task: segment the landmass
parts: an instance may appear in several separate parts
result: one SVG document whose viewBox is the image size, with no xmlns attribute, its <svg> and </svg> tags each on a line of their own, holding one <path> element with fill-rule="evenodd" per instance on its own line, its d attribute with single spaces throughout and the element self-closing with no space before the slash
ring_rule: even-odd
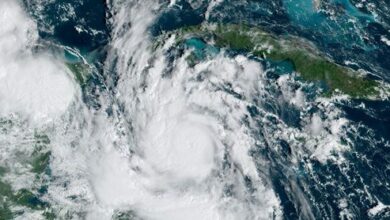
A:
<svg viewBox="0 0 390 220">
<path fill-rule="evenodd" d="M 380 96 L 380 85 L 379 81 L 369 78 L 360 72 L 336 63 L 325 54 L 321 54 L 317 48 L 309 42 L 292 36 L 277 36 L 267 32 L 257 27 L 251 27 L 246 25 L 230 24 L 218 24 L 216 25 L 201 25 L 185 27 L 174 31 L 177 37 L 177 43 L 181 43 L 186 40 L 193 38 L 197 38 L 209 44 L 219 48 L 225 48 L 236 51 L 250 54 L 256 57 L 274 62 L 286 62 L 290 64 L 295 72 L 305 81 L 325 84 L 323 95 L 329 96 L 336 94 L 345 94 L 355 98 L 371 98 Z M 189 61 L 193 62 L 192 57 Z"/>
</svg>

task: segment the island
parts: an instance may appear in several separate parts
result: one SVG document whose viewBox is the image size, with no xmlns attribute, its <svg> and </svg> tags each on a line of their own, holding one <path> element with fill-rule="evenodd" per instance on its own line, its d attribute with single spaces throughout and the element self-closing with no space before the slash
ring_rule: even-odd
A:
<svg viewBox="0 0 390 220">
<path fill-rule="evenodd" d="M 180 44 L 191 39 L 198 39 L 217 48 L 224 48 L 254 56 L 267 61 L 279 63 L 288 63 L 304 82 L 305 81 L 325 84 L 325 88 L 323 92 L 324 96 L 331 96 L 335 94 L 344 94 L 354 98 L 371 98 L 379 96 L 380 92 L 380 85 L 379 81 L 369 78 L 360 72 L 336 63 L 328 56 L 320 52 L 314 45 L 309 42 L 299 38 L 291 36 L 277 36 L 267 32 L 258 27 L 253 27 L 243 24 L 206 24 L 201 25 L 191 26 L 180 28 L 164 35 L 172 36 L 174 33 L 176 37 L 176 43 Z M 193 56 L 189 60 L 192 64 L 194 61 Z"/>
</svg>

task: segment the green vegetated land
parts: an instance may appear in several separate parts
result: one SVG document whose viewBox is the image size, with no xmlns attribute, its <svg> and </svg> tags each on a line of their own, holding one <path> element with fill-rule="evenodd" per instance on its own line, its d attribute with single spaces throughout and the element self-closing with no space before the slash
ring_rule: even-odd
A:
<svg viewBox="0 0 390 220">
<path fill-rule="evenodd" d="M 91 71 L 89 66 L 88 65 L 81 62 L 76 62 L 78 63 L 66 63 L 67 68 L 74 74 L 76 80 L 80 85 L 84 85 L 88 79 L 91 74 L 90 71 Z"/>
<path fill-rule="evenodd" d="M 49 204 L 42 199 L 47 190 L 47 186 L 45 182 L 46 177 L 45 176 L 49 170 L 50 158 L 51 154 L 48 148 L 50 141 L 47 135 L 37 132 L 32 135 L 31 141 L 27 141 L 34 149 L 33 154 L 21 154 L 18 163 L 22 166 L 26 167 L 29 171 L 35 175 L 34 184 L 31 188 L 13 189 L 9 181 L 6 177 L 11 171 L 7 164 L 0 166 L 0 219 L 3 220 L 13 219 L 15 215 L 23 214 L 27 210 L 29 210 L 41 212 L 43 217 L 46 219 L 55 219 L 55 216 Z M 10 126 L 0 119 L 0 127 L 1 132 L 7 132 L 7 130 Z"/>
<path fill-rule="evenodd" d="M 189 37 L 197 37 L 209 42 L 220 48 L 227 48 L 238 51 L 246 52 L 271 61 L 286 61 L 291 63 L 295 71 L 300 75 L 302 79 L 308 81 L 325 83 L 327 88 L 324 94 L 329 95 L 339 92 L 343 93 L 355 98 L 365 98 L 378 96 L 379 92 L 378 88 L 379 84 L 377 81 L 362 76 L 358 72 L 335 63 L 324 55 L 320 54 L 316 48 L 309 43 L 297 38 L 291 37 L 278 37 L 264 31 L 256 27 L 250 27 L 245 25 L 223 24 L 211 26 L 191 26 L 177 30 L 179 42 Z"/>
</svg>

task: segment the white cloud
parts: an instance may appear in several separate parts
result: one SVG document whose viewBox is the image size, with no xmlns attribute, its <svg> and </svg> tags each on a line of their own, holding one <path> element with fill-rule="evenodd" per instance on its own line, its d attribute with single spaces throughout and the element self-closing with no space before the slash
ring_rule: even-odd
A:
<svg viewBox="0 0 390 220">
<path fill-rule="evenodd" d="M 390 46 L 390 40 L 385 37 L 386 36 L 381 36 L 381 41 L 383 42 L 388 46 Z"/>
<path fill-rule="evenodd" d="M 17 1 L 3 0 L 0 4 L 0 50 L 2 53 L 0 56 L 0 115 L 20 114 L 36 122 L 40 122 L 51 120 L 64 112 L 72 101 L 76 92 L 76 86 L 66 72 L 64 65 L 60 63 L 48 55 L 32 53 L 29 49 L 35 42 L 38 37 L 36 26 L 33 21 L 29 18 L 20 6 Z"/>
</svg>

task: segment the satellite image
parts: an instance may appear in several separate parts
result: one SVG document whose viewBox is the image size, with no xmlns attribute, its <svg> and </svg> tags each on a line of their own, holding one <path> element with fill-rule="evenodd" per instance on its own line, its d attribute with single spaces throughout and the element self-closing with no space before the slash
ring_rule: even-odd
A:
<svg viewBox="0 0 390 220">
<path fill-rule="evenodd" d="M 0 220 L 297 220 L 390 220 L 390 0 L 0 0 Z"/>
</svg>

